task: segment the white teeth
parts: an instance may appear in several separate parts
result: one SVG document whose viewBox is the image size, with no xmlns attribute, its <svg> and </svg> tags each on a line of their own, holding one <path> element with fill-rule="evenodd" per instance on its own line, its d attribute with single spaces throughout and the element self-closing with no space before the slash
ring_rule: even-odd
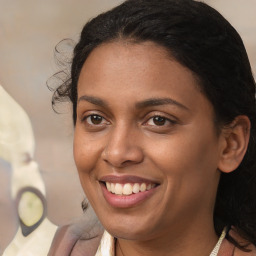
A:
<svg viewBox="0 0 256 256">
<path fill-rule="evenodd" d="M 142 192 L 146 191 L 146 184 L 144 183 L 143 182 L 140 186 L 140 191 Z"/>
<path fill-rule="evenodd" d="M 121 192 L 125 195 L 131 195 L 132 193 L 132 189 L 133 191 L 132 186 L 132 185 L 128 183 L 129 184 L 125 184 L 123 187 L 123 192 Z"/>
<path fill-rule="evenodd" d="M 135 183 L 133 186 L 133 191 L 132 189 L 133 193 L 139 193 L 140 189 L 140 187 L 139 183 Z"/>
<path fill-rule="evenodd" d="M 111 183 L 111 187 L 110 191 L 113 193 L 115 193 L 115 184 L 113 183 Z"/>
<path fill-rule="evenodd" d="M 152 184 L 148 184 L 146 190 L 150 190 L 152 188 Z"/>
<path fill-rule="evenodd" d="M 123 191 L 123 188 L 121 184 L 117 183 L 115 186 L 115 190 L 114 193 L 118 195 L 122 195 Z"/>
<path fill-rule="evenodd" d="M 106 182 L 106 186 L 108 191 L 111 191 L 111 184 L 108 182 Z"/>
<path fill-rule="evenodd" d="M 132 193 L 137 194 L 135 193 L 143 192 L 147 190 L 149 190 L 155 187 L 156 185 L 157 184 L 152 184 L 140 183 L 142 184 L 136 183 L 132 184 L 130 183 L 122 184 L 118 183 L 114 183 L 106 182 L 106 186 L 108 191 L 114 194 L 119 195 L 131 195 Z"/>
</svg>

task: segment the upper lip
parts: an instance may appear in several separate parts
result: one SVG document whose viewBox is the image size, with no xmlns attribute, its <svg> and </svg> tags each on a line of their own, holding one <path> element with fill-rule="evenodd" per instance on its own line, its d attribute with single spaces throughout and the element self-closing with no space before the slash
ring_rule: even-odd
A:
<svg viewBox="0 0 256 256">
<path fill-rule="evenodd" d="M 120 176 L 116 175 L 107 175 L 100 178 L 99 181 L 103 182 L 116 183 L 124 184 L 125 183 L 147 183 L 158 184 L 158 182 L 148 179 L 141 177 L 130 175 L 124 175 Z"/>
</svg>

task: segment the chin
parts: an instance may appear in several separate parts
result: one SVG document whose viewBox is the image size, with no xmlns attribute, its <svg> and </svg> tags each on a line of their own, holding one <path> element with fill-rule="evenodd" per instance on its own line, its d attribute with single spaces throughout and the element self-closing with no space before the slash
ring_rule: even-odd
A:
<svg viewBox="0 0 256 256">
<path fill-rule="evenodd" d="M 143 240 L 147 239 L 152 232 L 152 230 L 154 230 L 153 226 L 154 226 L 152 222 L 142 222 L 140 217 L 137 221 L 131 217 L 127 219 L 124 217 L 117 218 L 113 217 L 112 220 L 109 221 L 105 219 L 104 223 L 102 223 L 103 227 L 113 236 L 117 238 L 129 240 L 141 240 L 143 237 Z"/>
</svg>

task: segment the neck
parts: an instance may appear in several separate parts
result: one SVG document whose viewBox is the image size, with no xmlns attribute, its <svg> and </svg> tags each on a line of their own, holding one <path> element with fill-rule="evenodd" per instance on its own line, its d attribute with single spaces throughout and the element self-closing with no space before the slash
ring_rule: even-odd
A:
<svg viewBox="0 0 256 256">
<path fill-rule="evenodd" d="M 182 229 L 170 229 L 173 231 L 167 234 L 163 234 L 157 238 L 155 237 L 149 240 L 145 240 L 141 241 L 130 240 L 118 239 L 116 245 L 116 256 L 125 256 L 129 255 L 138 256 L 153 256 L 157 255 L 166 256 L 175 256 L 173 255 L 186 256 L 194 255 L 201 256 L 209 256 L 211 252 L 218 240 L 218 238 L 215 232 L 213 224 L 211 225 L 203 225 L 197 226 L 193 224 Z"/>
</svg>

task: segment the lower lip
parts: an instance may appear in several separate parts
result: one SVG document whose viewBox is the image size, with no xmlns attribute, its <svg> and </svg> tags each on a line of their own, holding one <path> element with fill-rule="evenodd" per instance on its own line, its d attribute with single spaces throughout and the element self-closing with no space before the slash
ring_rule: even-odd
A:
<svg viewBox="0 0 256 256">
<path fill-rule="evenodd" d="M 151 189 L 146 191 L 133 194 L 127 196 L 125 195 L 117 195 L 110 192 L 109 192 L 104 184 L 100 183 L 103 193 L 103 195 L 105 199 L 112 207 L 121 208 L 128 208 L 133 207 L 144 201 L 154 194 L 157 188 L 157 187 Z"/>
</svg>

